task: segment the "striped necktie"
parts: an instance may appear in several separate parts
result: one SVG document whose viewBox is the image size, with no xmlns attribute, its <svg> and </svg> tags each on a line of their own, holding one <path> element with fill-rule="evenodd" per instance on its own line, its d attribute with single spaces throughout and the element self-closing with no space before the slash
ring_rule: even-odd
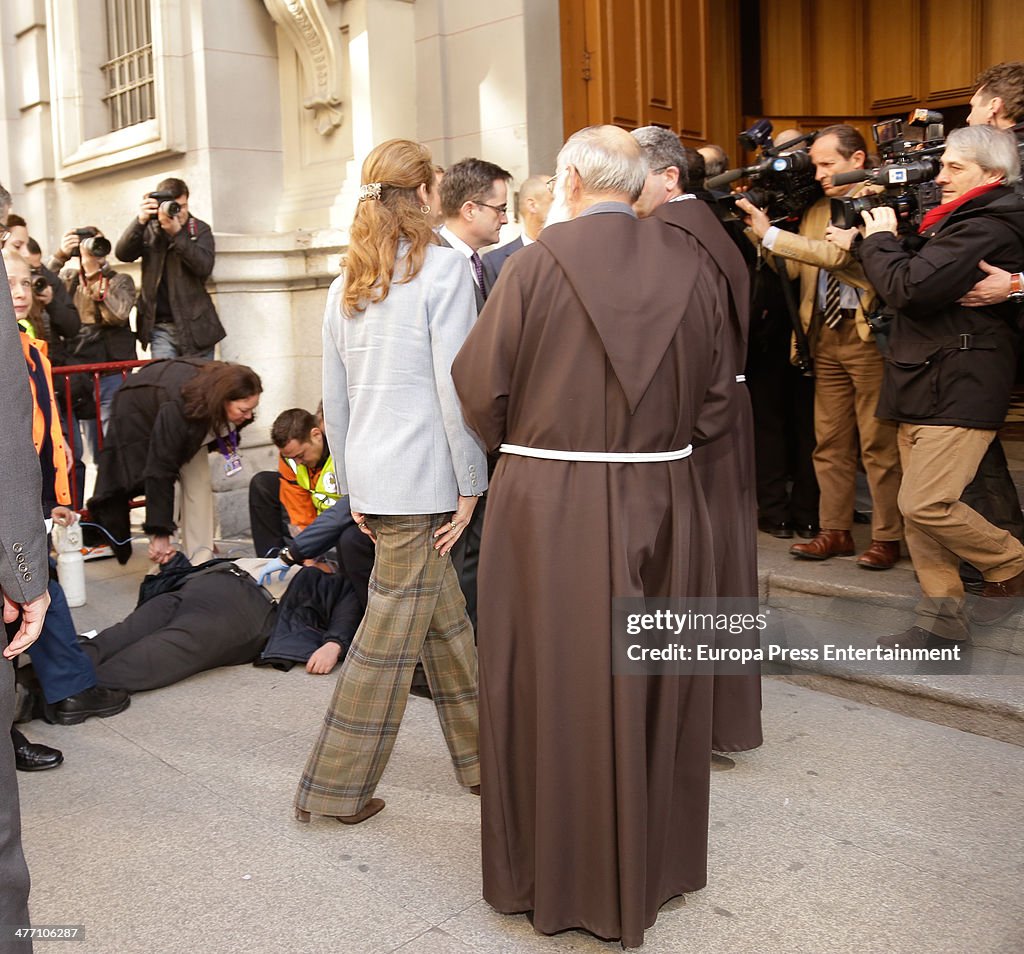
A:
<svg viewBox="0 0 1024 954">
<path fill-rule="evenodd" d="M 477 284 L 484 299 L 486 299 L 486 292 L 484 282 L 484 278 L 482 260 L 478 253 L 475 250 L 471 255 L 470 259 L 476 278 Z"/>
<path fill-rule="evenodd" d="M 829 328 L 835 328 L 842 319 L 840 281 L 829 271 L 826 276 L 825 304 L 823 314 L 825 326 Z"/>
</svg>

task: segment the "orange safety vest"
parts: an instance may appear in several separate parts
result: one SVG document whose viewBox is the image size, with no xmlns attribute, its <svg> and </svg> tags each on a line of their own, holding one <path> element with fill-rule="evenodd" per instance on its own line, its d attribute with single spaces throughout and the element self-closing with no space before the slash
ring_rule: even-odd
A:
<svg viewBox="0 0 1024 954">
<path fill-rule="evenodd" d="M 51 365 L 46 355 L 47 346 L 45 342 L 33 338 L 21 331 L 20 336 L 24 355 L 29 371 L 29 379 L 33 400 L 33 443 L 38 455 L 44 443 L 46 422 L 40 403 L 41 399 L 50 402 L 50 435 L 53 448 L 54 485 L 56 501 L 67 507 L 71 502 L 68 465 L 63 434 L 52 381 Z M 38 395 L 35 374 L 41 368 L 49 387 L 49 394 Z"/>
</svg>

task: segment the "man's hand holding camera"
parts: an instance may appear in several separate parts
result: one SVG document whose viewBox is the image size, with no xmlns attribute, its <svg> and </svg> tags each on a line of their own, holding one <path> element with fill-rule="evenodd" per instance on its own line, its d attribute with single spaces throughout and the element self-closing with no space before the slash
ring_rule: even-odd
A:
<svg viewBox="0 0 1024 954">
<path fill-rule="evenodd" d="M 146 193 L 139 208 L 138 219 L 139 223 L 144 225 L 155 219 L 162 230 L 172 237 L 180 232 L 188 218 L 187 206 L 179 200 L 162 201 L 158 195 L 153 193 Z"/>
<path fill-rule="evenodd" d="M 771 222 L 766 212 L 755 206 L 746 197 L 736 200 L 735 207 L 745 213 L 744 220 L 745 224 L 749 226 L 759 239 L 763 238 L 771 226 Z"/>
<path fill-rule="evenodd" d="M 863 235 L 867 237 L 874 234 L 883 233 L 898 234 L 898 222 L 896 212 L 889 206 L 880 206 L 873 209 L 866 210 L 861 213 L 865 223 Z"/>
</svg>

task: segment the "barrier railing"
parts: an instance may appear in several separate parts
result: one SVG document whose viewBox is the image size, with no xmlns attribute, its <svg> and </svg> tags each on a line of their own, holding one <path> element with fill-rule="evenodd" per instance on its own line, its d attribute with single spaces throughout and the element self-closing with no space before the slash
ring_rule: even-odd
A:
<svg viewBox="0 0 1024 954">
<path fill-rule="evenodd" d="M 61 366 L 53 366 L 54 390 L 67 422 L 77 418 L 74 413 L 71 375 L 89 373 L 92 377 L 92 390 L 96 413 L 95 421 L 97 448 L 103 449 L 103 425 L 101 391 L 101 379 L 114 372 L 120 372 L 122 380 L 126 379 L 133 369 L 150 364 L 148 359 L 127 361 Z M 70 473 L 71 495 L 74 508 L 80 510 L 84 507 L 77 468 L 73 466 Z M 80 437 L 77 427 L 69 427 L 67 437 L 74 461 L 80 458 Z M 133 506 L 141 506 L 141 502 L 133 501 Z"/>
</svg>

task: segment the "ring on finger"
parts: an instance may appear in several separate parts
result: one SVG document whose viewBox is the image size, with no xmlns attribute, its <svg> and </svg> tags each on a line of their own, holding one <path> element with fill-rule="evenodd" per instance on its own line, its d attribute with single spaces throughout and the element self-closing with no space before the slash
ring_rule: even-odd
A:
<svg viewBox="0 0 1024 954">
<path fill-rule="evenodd" d="M 450 530 L 453 531 L 457 528 L 458 524 L 457 521 L 452 520 L 450 524 Z"/>
</svg>

